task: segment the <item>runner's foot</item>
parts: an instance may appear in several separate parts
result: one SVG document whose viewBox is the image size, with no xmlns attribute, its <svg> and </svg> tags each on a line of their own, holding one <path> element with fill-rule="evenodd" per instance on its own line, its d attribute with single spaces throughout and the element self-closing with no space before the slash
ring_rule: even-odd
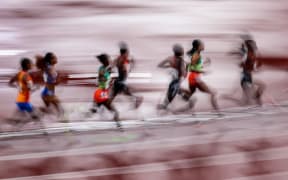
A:
<svg viewBox="0 0 288 180">
<path fill-rule="evenodd" d="M 167 109 L 167 105 L 162 104 L 158 104 L 157 107 L 158 110 L 166 110 Z"/>
</svg>

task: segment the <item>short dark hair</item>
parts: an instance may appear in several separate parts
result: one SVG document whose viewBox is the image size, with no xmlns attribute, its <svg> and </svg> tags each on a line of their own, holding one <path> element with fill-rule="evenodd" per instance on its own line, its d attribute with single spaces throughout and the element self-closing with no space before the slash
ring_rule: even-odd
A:
<svg viewBox="0 0 288 180">
<path fill-rule="evenodd" d="M 175 56 L 180 57 L 183 55 L 184 51 L 183 47 L 179 44 L 174 44 L 172 49 L 173 51 Z"/>
<path fill-rule="evenodd" d="M 257 50 L 257 46 L 255 41 L 253 40 L 246 40 L 245 42 L 246 46 L 249 51 L 256 51 Z"/>
<path fill-rule="evenodd" d="M 29 70 L 29 65 L 31 64 L 31 60 L 28 58 L 22 58 L 20 63 L 21 65 L 22 70 Z"/>
<path fill-rule="evenodd" d="M 106 54 L 101 54 L 96 56 L 100 62 L 104 65 L 109 63 L 108 59 L 109 61 L 109 56 Z"/>
<path fill-rule="evenodd" d="M 187 55 L 191 56 L 197 51 L 199 47 L 202 43 L 203 42 L 199 39 L 196 39 L 192 41 L 192 49 L 187 52 Z"/>
<path fill-rule="evenodd" d="M 128 52 L 128 49 L 120 49 L 120 54 L 122 55 Z"/>
</svg>

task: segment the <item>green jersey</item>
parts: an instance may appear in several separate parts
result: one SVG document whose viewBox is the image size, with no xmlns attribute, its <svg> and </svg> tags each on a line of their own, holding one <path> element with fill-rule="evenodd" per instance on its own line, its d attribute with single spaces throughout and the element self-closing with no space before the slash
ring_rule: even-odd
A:
<svg viewBox="0 0 288 180">
<path fill-rule="evenodd" d="M 99 75 L 98 78 L 98 87 L 104 89 L 108 88 L 110 80 L 111 73 L 107 69 L 105 66 L 101 66 L 99 69 L 98 74 Z"/>
<path fill-rule="evenodd" d="M 188 66 L 188 71 L 196 71 L 197 72 L 202 71 L 203 67 L 203 61 L 201 56 L 200 56 L 196 63 L 197 64 L 192 65 L 190 62 Z M 192 56 L 193 58 L 194 53 Z"/>
</svg>

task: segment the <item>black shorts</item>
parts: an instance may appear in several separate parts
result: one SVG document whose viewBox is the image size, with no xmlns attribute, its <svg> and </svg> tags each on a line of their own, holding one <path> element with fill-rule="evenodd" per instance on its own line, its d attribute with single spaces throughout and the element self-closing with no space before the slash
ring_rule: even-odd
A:
<svg viewBox="0 0 288 180">
<path fill-rule="evenodd" d="M 253 83 L 252 74 L 251 73 L 243 72 L 242 71 L 241 85 L 243 87 L 248 84 L 252 84 Z"/>
<path fill-rule="evenodd" d="M 113 89 L 112 96 L 115 96 L 120 93 L 128 91 L 128 89 L 127 85 L 125 81 L 121 81 L 117 79 L 116 79 L 113 85 Z"/>
<path fill-rule="evenodd" d="M 174 99 L 176 95 L 179 91 L 180 87 L 180 80 L 176 79 L 170 82 L 167 94 L 168 101 L 170 102 Z"/>
</svg>

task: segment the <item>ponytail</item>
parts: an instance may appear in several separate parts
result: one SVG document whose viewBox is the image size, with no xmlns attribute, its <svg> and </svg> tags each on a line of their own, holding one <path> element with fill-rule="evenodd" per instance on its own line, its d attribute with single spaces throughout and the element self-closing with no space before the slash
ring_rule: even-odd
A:
<svg viewBox="0 0 288 180">
<path fill-rule="evenodd" d="M 36 66 L 38 69 L 43 71 L 45 69 L 45 65 L 44 58 L 42 55 L 37 55 L 35 56 L 36 62 Z"/>
<path fill-rule="evenodd" d="M 187 52 L 187 55 L 192 56 L 198 49 L 202 42 L 200 41 L 202 40 L 196 39 L 194 41 L 193 39 L 192 45 L 192 49 Z"/>
</svg>

